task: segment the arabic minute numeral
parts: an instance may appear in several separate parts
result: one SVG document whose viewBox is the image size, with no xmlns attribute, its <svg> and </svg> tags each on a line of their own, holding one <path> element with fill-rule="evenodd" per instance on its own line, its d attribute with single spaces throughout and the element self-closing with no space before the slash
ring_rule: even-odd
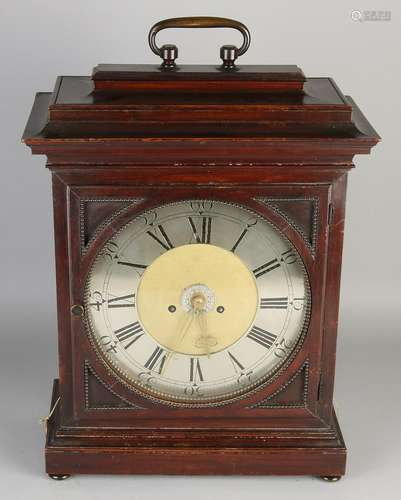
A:
<svg viewBox="0 0 401 500">
<path fill-rule="evenodd" d="M 158 220 L 158 215 L 156 211 L 154 211 L 144 215 L 142 218 L 144 220 L 145 226 L 149 226 L 151 227 L 155 225 L 157 218 Z"/>
<path fill-rule="evenodd" d="M 101 292 L 96 291 L 91 294 L 91 298 L 93 299 L 93 302 L 89 303 L 90 306 L 95 307 L 97 311 L 100 311 L 101 306 L 102 306 L 105 301 L 103 297 Z"/>
<path fill-rule="evenodd" d="M 112 241 L 108 241 L 105 245 L 102 251 L 102 255 L 106 260 L 111 261 L 118 258 L 119 248 L 118 244 Z"/>
<path fill-rule="evenodd" d="M 113 341 L 111 337 L 107 335 L 105 335 L 99 338 L 103 346 L 106 347 L 107 347 L 106 352 L 112 352 L 117 353 L 117 341 Z"/>
<path fill-rule="evenodd" d="M 198 397 L 202 397 L 203 395 L 201 391 L 201 387 L 195 384 L 193 384 L 184 388 L 184 394 L 189 397 L 194 397 L 194 396 Z"/>
<path fill-rule="evenodd" d="M 190 201 L 190 206 L 193 211 L 198 213 L 200 215 L 207 211 L 211 211 L 213 208 L 213 202 L 211 201 L 192 201 L 191 203 Z"/>
<path fill-rule="evenodd" d="M 138 375 L 138 380 L 142 383 L 143 383 L 148 387 L 152 387 L 152 383 L 155 379 L 155 377 L 150 373 L 152 372 L 140 372 Z"/>
<path fill-rule="evenodd" d="M 282 262 L 288 265 L 294 264 L 297 260 L 297 257 L 295 252 L 291 249 L 288 250 L 282 253 L 281 258 L 281 262 Z"/>
<path fill-rule="evenodd" d="M 294 310 L 299 311 L 303 309 L 304 305 L 304 297 L 294 297 L 291 303 Z"/>
<path fill-rule="evenodd" d="M 241 371 L 241 372 L 237 379 L 237 384 L 240 385 L 244 385 L 249 383 L 252 382 L 253 374 L 253 370 L 249 370 L 247 371 Z"/>
<path fill-rule="evenodd" d="M 279 358 L 282 359 L 286 357 L 289 351 L 293 347 L 293 343 L 288 341 L 284 338 L 277 344 L 274 350 L 274 354 Z"/>
</svg>

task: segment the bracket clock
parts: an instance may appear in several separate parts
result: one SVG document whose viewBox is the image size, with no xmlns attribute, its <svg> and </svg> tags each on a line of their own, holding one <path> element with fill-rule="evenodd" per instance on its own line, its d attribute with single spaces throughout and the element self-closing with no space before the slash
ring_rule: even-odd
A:
<svg viewBox="0 0 401 500">
<path fill-rule="evenodd" d="M 351 98 L 343 94 L 331 78 L 307 78 L 297 66 L 239 65 L 237 60 L 250 46 L 249 30 L 242 24 L 227 18 L 174 18 L 157 23 L 149 33 L 150 48 L 164 60 L 159 65 L 98 65 L 90 76 L 59 77 L 52 93 L 38 93 L 23 138 L 34 154 L 46 154 L 53 187 L 58 315 L 59 377 L 54 383 L 45 450 L 47 473 L 56 480 L 80 473 L 157 474 L 241 474 L 316 475 L 334 481 L 345 473 L 346 449 L 332 405 L 346 184 L 355 154 L 367 154 L 380 139 Z M 164 28 L 212 28 L 234 28 L 244 36 L 241 48 L 230 45 L 221 47 L 222 65 L 177 65 L 178 49 L 173 45 L 158 46 L 155 35 Z"/>
</svg>

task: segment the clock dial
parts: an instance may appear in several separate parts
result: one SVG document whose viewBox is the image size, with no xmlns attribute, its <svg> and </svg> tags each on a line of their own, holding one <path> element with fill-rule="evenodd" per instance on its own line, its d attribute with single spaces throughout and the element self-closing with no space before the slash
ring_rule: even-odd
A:
<svg viewBox="0 0 401 500">
<path fill-rule="evenodd" d="M 213 201 L 186 201 L 159 207 L 132 220 L 104 245 L 91 269 L 87 283 L 86 304 L 90 335 L 102 359 L 127 385 L 149 396 L 174 405 L 202 405 L 221 404 L 246 394 L 263 384 L 295 351 L 307 326 L 310 296 L 306 270 L 299 255 L 291 244 L 279 231 L 263 218 L 246 209 L 232 204 Z"/>
</svg>

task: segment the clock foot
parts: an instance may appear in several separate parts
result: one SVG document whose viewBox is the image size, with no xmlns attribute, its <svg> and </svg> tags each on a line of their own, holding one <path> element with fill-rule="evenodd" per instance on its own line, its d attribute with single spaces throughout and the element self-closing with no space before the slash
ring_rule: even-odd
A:
<svg viewBox="0 0 401 500">
<path fill-rule="evenodd" d="M 338 482 L 341 478 L 341 476 L 320 476 L 321 479 L 327 482 Z"/>
<path fill-rule="evenodd" d="M 50 478 L 57 481 L 61 481 L 69 478 L 70 476 L 70 474 L 48 474 Z"/>
</svg>

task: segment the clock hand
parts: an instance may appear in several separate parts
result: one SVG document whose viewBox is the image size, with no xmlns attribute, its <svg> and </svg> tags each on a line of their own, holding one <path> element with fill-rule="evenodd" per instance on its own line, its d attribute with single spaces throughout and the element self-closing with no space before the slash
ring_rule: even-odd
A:
<svg viewBox="0 0 401 500">
<path fill-rule="evenodd" d="M 189 315 L 186 322 L 185 322 L 183 327 L 180 332 L 181 334 L 177 342 L 174 343 L 173 349 L 177 348 L 181 343 L 189 329 L 189 328 L 191 325 L 194 318 L 194 312 L 192 311 L 186 314 L 190 314 Z"/>
<path fill-rule="evenodd" d="M 179 331 L 180 335 L 179 339 L 174 343 L 171 349 L 167 355 L 165 362 L 161 371 L 161 376 L 165 371 L 176 349 L 180 344 L 184 338 L 190 327 L 194 318 L 194 314 L 193 311 L 188 312 L 190 313 L 186 313 L 185 319 L 184 323 L 182 327 Z"/>
<path fill-rule="evenodd" d="M 201 294 L 195 294 L 191 300 L 192 309 L 187 314 L 189 315 L 183 325 L 178 340 L 173 345 L 165 360 L 161 373 L 162 374 L 164 373 L 173 355 L 177 348 L 182 342 L 188 331 L 194 319 L 198 322 L 201 333 L 200 338 L 202 347 L 205 347 L 209 358 L 210 354 L 209 343 L 209 336 L 207 336 L 204 306 L 205 306 L 205 297 Z"/>
<path fill-rule="evenodd" d="M 201 311 L 197 318 L 198 323 L 201 334 L 197 339 L 195 344 L 197 347 L 201 347 L 205 348 L 207 356 L 210 357 L 211 353 L 211 348 L 217 345 L 218 341 L 215 336 L 211 335 L 209 331 L 208 333 L 207 322 L 206 311 Z"/>
<path fill-rule="evenodd" d="M 207 334 L 207 324 L 205 315 L 204 311 L 197 311 L 197 314 L 195 314 L 196 319 L 198 323 L 199 327 L 201 333 L 199 338 L 197 340 L 197 345 L 205 348 L 207 356 L 210 357 L 209 338 Z"/>
</svg>

